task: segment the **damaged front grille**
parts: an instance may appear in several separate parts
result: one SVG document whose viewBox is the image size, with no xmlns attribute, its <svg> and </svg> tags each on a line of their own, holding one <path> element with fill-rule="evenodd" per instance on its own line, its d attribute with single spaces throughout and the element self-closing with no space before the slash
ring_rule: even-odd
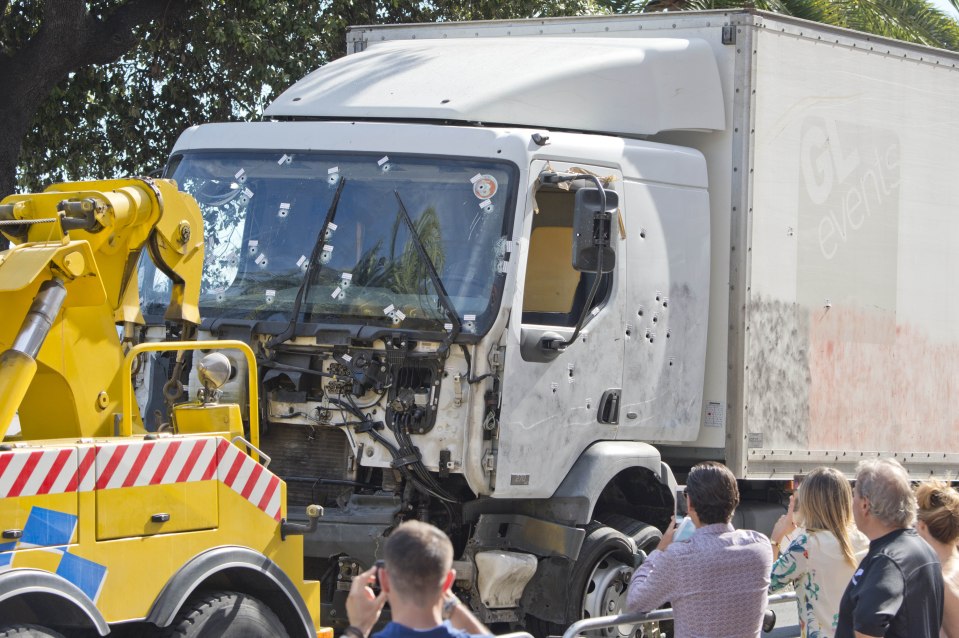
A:
<svg viewBox="0 0 959 638">
<path fill-rule="evenodd" d="M 338 495 L 352 491 L 352 487 L 346 485 L 324 484 L 323 480 L 330 481 L 347 481 L 352 479 L 349 470 L 352 463 L 350 446 L 346 435 L 340 428 L 318 427 L 312 428 L 306 425 L 273 424 L 261 440 L 264 451 L 272 458 L 270 469 L 286 481 L 288 506 L 291 512 L 313 503 L 326 507 L 335 506 Z"/>
</svg>

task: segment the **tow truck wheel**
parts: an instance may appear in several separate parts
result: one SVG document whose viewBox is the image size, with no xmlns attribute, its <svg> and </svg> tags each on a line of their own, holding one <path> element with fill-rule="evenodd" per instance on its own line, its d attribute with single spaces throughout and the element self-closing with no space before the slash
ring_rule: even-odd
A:
<svg viewBox="0 0 959 638">
<path fill-rule="evenodd" d="M 18 624 L 0 627 L 0 638 L 64 638 L 62 634 L 53 630 L 38 625 L 26 624 Z"/>
<path fill-rule="evenodd" d="M 286 629 L 273 611 L 258 599 L 243 593 L 224 591 L 202 593 L 192 597 L 180 611 L 163 636 L 169 638 L 289 638 Z"/>
</svg>

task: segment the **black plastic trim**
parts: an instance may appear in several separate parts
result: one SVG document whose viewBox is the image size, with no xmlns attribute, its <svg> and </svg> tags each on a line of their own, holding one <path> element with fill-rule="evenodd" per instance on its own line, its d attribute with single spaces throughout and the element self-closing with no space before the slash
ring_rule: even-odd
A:
<svg viewBox="0 0 959 638">
<path fill-rule="evenodd" d="M 603 394 L 599 403 L 597 414 L 597 421 L 606 424 L 619 424 L 619 419 L 621 396 L 621 388 L 614 388 L 612 389 L 607 389 Z"/>
</svg>

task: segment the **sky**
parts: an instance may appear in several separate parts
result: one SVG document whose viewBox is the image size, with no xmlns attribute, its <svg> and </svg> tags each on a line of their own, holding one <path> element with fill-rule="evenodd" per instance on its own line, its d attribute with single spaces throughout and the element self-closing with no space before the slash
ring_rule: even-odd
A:
<svg viewBox="0 0 959 638">
<path fill-rule="evenodd" d="M 932 2 L 935 6 L 949 15 L 959 17 L 959 14 L 957 14 L 956 9 L 946 0 L 932 0 Z"/>
</svg>

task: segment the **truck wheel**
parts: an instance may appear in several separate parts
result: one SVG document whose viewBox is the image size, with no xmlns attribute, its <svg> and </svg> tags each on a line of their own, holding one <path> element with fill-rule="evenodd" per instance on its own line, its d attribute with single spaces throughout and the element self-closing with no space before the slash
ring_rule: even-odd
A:
<svg viewBox="0 0 959 638">
<path fill-rule="evenodd" d="M 621 614 L 625 605 L 627 588 L 633 571 L 634 542 L 623 533 L 594 520 L 586 528 L 586 534 L 578 558 L 573 567 L 570 580 L 570 594 L 565 615 L 566 621 L 559 625 L 528 617 L 528 631 L 538 636 L 562 635 L 571 623 L 584 618 Z M 642 636 L 641 628 L 625 625 L 591 631 L 591 635 L 612 638 Z"/>
<path fill-rule="evenodd" d="M 648 554 L 656 548 L 662 538 L 662 534 L 659 529 L 652 525 L 647 524 L 627 516 L 618 514 L 607 514 L 603 520 L 607 525 L 619 531 L 633 539 L 637 549 L 645 551 Z"/>
<path fill-rule="evenodd" d="M 608 525 L 632 538 L 637 548 L 644 551 L 647 555 L 657 547 L 662 537 L 662 532 L 654 526 L 639 521 L 628 516 L 617 514 L 607 514 L 602 518 Z M 651 637 L 667 635 L 672 635 L 673 629 L 673 620 L 646 623 L 641 626 L 642 631 L 639 635 Z"/>
<path fill-rule="evenodd" d="M 0 627 L 0 638 L 64 638 L 63 634 L 41 626 L 29 624 L 17 624 Z"/>
<path fill-rule="evenodd" d="M 569 611 L 575 613 L 570 622 L 580 619 L 623 613 L 629 583 L 633 573 L 633 558 L 636 545 L 624 533 L 594 521 L 587 529 L 587 533 L 572 575 L 573 603 L 577 598 L 581 602 L 576 609 L 571 607 Z M 595 634 L 612 638 L 637 635 L 637 628 L 627 625 L 598 630 Z"/>
<path fill-rule="evenodd" d="M 274 612 L 262 602 L 255 598 L 239 592 L 218 591 L 202 593 L 192 597 L 180 611 L 162 636 L 171 638 L 289 638 L 285 628 Z"/>
</svg>

